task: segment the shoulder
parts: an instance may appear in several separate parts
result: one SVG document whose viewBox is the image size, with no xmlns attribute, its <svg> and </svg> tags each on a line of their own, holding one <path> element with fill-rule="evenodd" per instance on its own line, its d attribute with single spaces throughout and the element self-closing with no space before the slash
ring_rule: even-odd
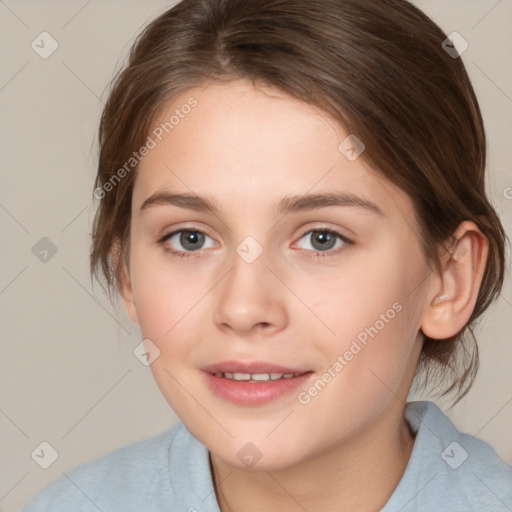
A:
<svg viewBox="0 0 512 512">
<path fill-rule="evenodd" d="M 158 506 L 158 502 L 171 504 L 170 453 L 174 453 L 175 458 L 179 458 L 195 440 L 180 421 L 169 431 L 157 437 L 139 442 L 117 450 L 93 462 L 83 465 L 68 473 L 63 473 L 63 477 L 43 491 L 25 508 L 23 512 L 53 512 L 68 511 L 85 512 L 103 510 L 154 510 L 147 505 Z"/>
<path fill-rule="evenodd" d="M 512 467 L 503 462 L 493 448 L 485 442 L 471 435 L 460 432 L 438 406 L 432 402 L 421 401 L 408 403 L 405 410 L 405 416 L 416 436 L 414 448 L 404 475 L 388 504 L 394 507 L 400 502 L 404 508 L 403 512 L 410 510 L 420 511 L 449 509 L 453 511 L 474 511 L 499 512 L 512 510 Z"/>
</svg>

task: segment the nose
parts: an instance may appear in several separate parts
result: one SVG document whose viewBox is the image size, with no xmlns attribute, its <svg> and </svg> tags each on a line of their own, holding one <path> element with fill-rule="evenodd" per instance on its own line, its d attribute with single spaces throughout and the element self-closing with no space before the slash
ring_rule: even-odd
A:
<svg viewBox="0 0 512 512">
<path fill-rule="evenodd" d="M 286 306 L 286 291 L 284 286 L 267 266 L 268 262 L 264 252 L 254 261 L 249 263 L 237 254 L 233 256 L 231 269 L 218 285 L 213 319 L 218 328 L 226 332 L 230 332 L 240 337 L 247 337 L 256 333 L 266 335 L 274 334 L 285 328 L 288 323 L 288 314 Z"/>
</svg>

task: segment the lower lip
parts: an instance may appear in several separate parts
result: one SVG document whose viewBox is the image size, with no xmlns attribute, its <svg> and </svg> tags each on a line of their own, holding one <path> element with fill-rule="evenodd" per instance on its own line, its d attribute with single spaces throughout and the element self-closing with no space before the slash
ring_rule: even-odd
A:
<svg viewBox="0 0 512 512">
<path fill-rule="evenodd" d="M 235 404 L 240 405 L 254 406 L 264 404 L 276 399 L 295 390 L 311 378 L 314 372 L 308 372 L 297 377 L 256 382 L 242 381 L 220 377 L 204 372 L 210 389 L 218 396 Z"/>
</svg>

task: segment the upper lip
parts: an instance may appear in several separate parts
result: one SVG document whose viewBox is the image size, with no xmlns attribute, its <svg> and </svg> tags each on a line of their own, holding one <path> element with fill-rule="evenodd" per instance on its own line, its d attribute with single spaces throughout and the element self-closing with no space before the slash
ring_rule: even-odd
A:
<svg viewBox="0 0 512 512">
<path fill-rule="evenodd" d="M 290 374 L 305 373 L 310 370 L 303 370 L 295 368 L 286 367 L 268 362 L 259 361 L 245 362 L 232 360 L 217 363 L 203 367 L 202 370 L 211 374 L 220 373 L 244 373 L 251 374 L 274 373 Z"/>
</svg>

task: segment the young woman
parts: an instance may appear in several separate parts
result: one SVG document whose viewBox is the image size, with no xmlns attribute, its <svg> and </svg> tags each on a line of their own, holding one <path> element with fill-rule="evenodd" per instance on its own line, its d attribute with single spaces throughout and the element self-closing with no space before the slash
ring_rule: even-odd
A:
<svg viewBox="0 0 512 512">
<path fill-rule="evenodd" d="M 468 391 L 478 366 L 471 327 L 500 292 L 504 276 L 506 234 L 485 192 L 486 139 L 477 100 L 455 45 L 428 17 L 404 0 L 184 0 L 152 22 L 135 42 L 127 67 L 116 78 L 101 120 L 99 166 L 94 196 L 101 200 L 94 225 L 91 264 L 92 273 L 103 273 L 112 295 L 119 291 L 129 317 L 140 326 L 147 359 L 161 391 L 181 421 L 165 435 L 120 450 L 72 472 L 42 493 L 25 511 L 186 511 L 190 512 L 333 511 L 512 511 L 512 471 L 485 442 L 459 432 L 433 402 L 406 402 L 414 378 L 423 376 L 460 398 Z"/>
</svg>

